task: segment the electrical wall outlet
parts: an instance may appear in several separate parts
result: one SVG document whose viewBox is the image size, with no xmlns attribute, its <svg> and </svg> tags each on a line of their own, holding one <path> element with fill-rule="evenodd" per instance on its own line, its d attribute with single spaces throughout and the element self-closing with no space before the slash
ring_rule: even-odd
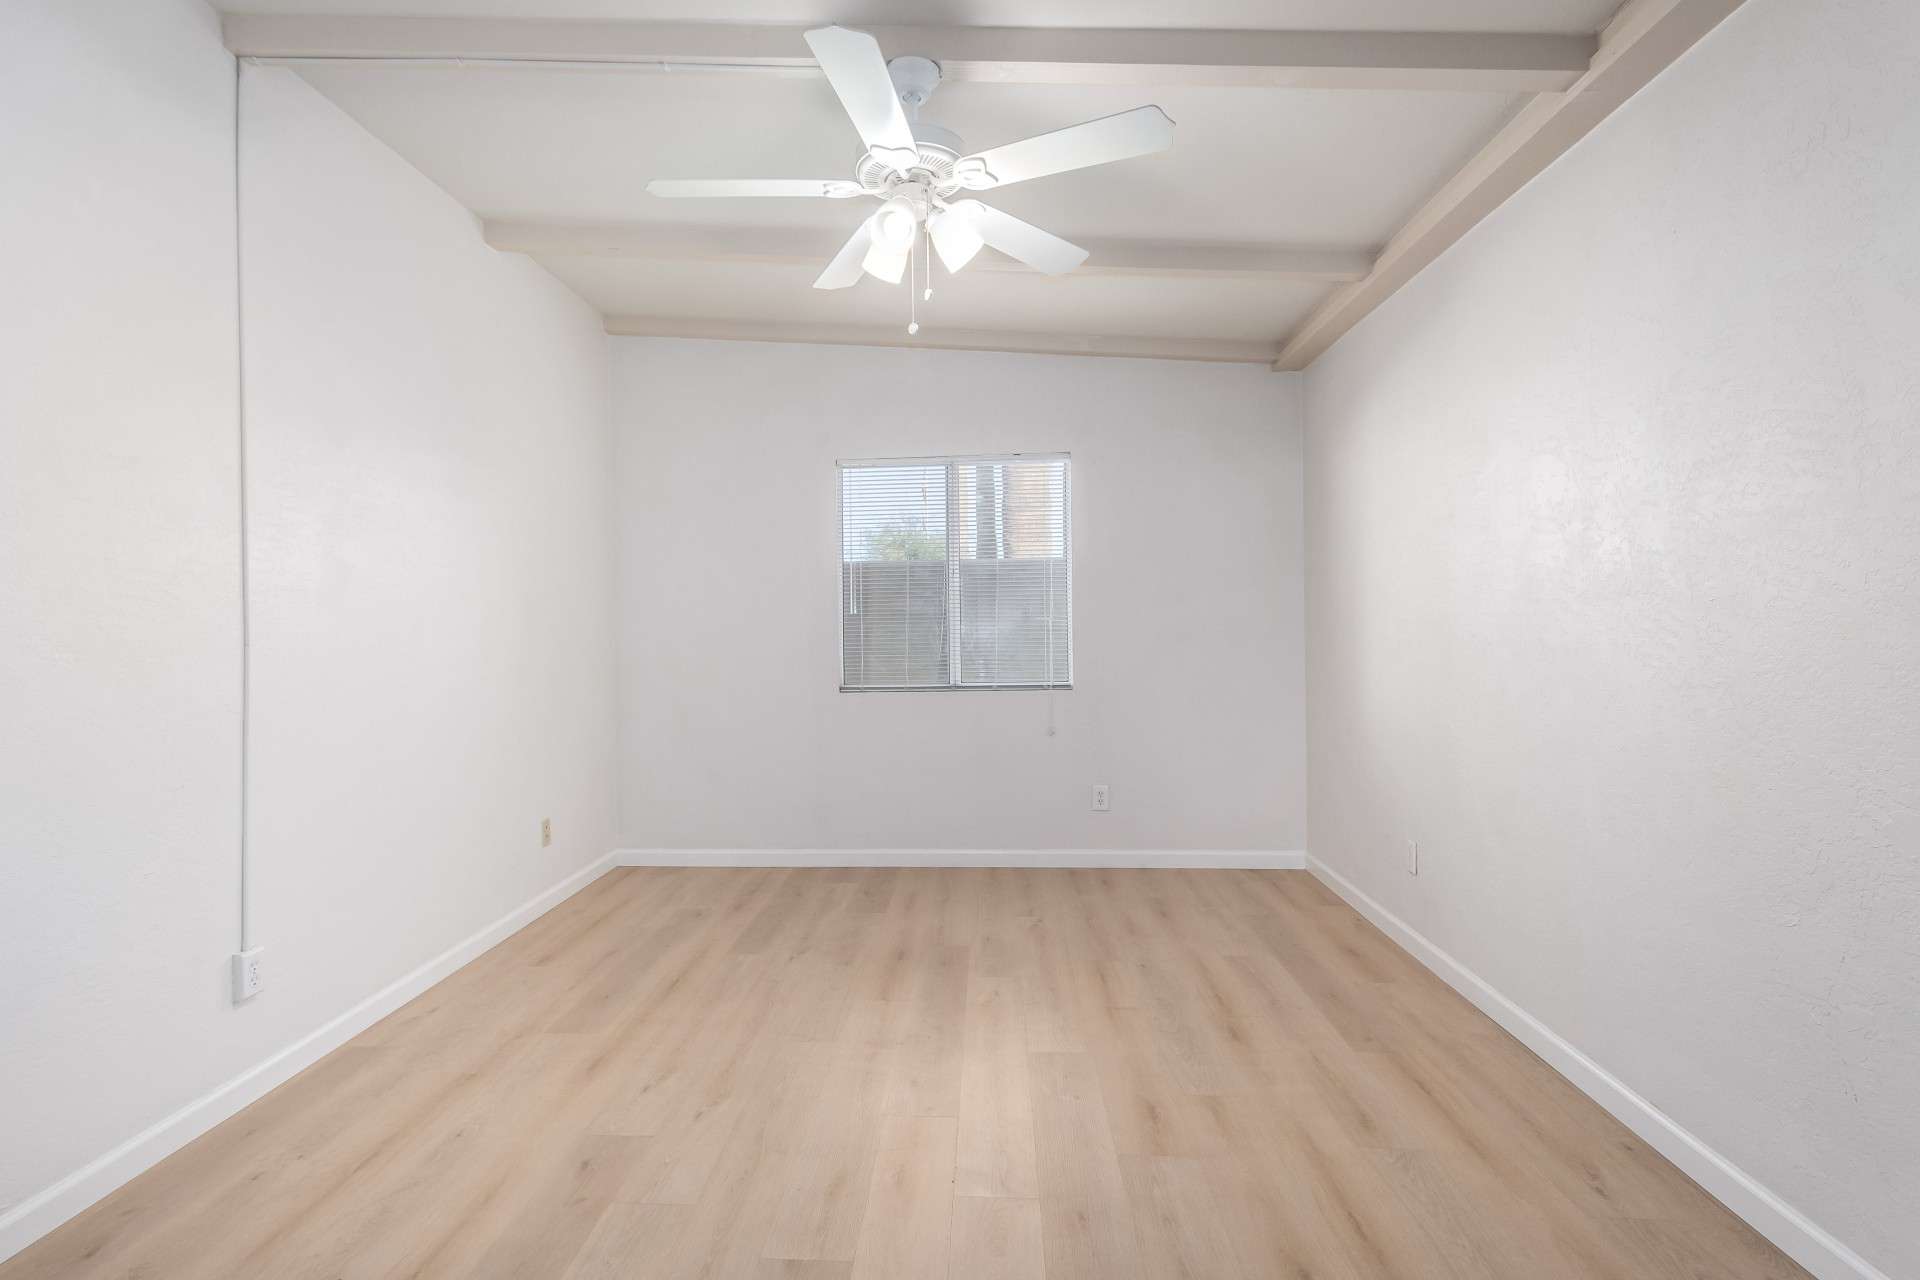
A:
<svg viewBox="0 0 1920 1280">
<path fill-rule="evenodd" d="M 1110 787 L 1106 784 L 1095 784 L 1092 788 L 1092 796 L 1091 807 L 1093 812 L 1110 812 Z"/>
<path fill-rule="evenodd" d="M 262 959 L 263 948 L 255 948 L 237 953 L 232 956 L 232 971 L 233 999 L 236 1004 L 246 1001 L 259 993 L 263 986 Z"/>
<path fill-rule="evenodd" d="M 1417 842 L 1411 840 L 1407 841 L 1407 873 L 1412 875 L 1418 876 L 1418 847 Z"/>
<path fill-rule="evenodd" d="M 549 847 L 552 843 L 552 826 L 550 818 L 542 818 L 540 827 L 541 847 Z"/>
</svg>

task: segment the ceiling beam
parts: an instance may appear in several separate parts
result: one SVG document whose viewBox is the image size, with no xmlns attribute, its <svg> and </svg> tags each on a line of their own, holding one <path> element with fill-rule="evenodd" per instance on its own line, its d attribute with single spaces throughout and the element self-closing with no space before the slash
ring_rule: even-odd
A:
<svg viewBox="0 0 1920 1280">
<path fill-rule="evenodd" d="M 838 251 L 845 235 L 782 230 L 639 224 L 566 224 L 489 220 L 484 223 L 485 242 L 495 249 L 545 257 L 592 257 L 701 263 L 800 266 L 818 270 Z M 1086 243 L 1090 257 L 1075 275 L 1218 279 L 1257 279 L 1331 283 L 1358 281 L 1371 269 L 1371 251 L 1277 246 L 1095 240 Z M 980 255 L 968 270 L 1030 272 L 1030 268 L 998 255 Z"/>
<path fill-rule="evenodd" d="M 1594 36 L 1524 33 L 1273 31 L 867 26 L 889 56 L 913 53 L 938 60 L 947 79 L 1029 84 L 1087 84 L 1537 92 L 1564 89 L 1584 73 L 1597 46 Z M 525 61 L 634 67 L 818 73 L 797 25 L 514 19 L 392 17 L 240 13 L 223 17 L 226 44 L 234 54 L 269 59 L 341 59 L 468 62 Z"/>
<path fill-rule="evenodd" d="M 1274 367 L 1284 371 L 1304 369 L 1332 344 L 1569 149 L 1740 5 L 1741 0 L 1629 0 L 1604 30 L 1590 70 L 1564 92 L 1540 94 L 1522 107 L 1472 159 L 1428 200 L 1389 241 L 1366 277 L 1336 290 L 1288 338 Z"/>
<path fill-rule="evenodd" d="M 1168 359 L 1222 363 L 1269 364 L 1275 355 L 1272 343 L 1151 337 L 1103 336 L 929 327 L 910 337 L 898 326 L 773 323 L 705 318 L 613 315 L 605 319 L 605 330 L 609 335 L 860 346 L 986 351 L 1055 355 Z"/>
</svg>

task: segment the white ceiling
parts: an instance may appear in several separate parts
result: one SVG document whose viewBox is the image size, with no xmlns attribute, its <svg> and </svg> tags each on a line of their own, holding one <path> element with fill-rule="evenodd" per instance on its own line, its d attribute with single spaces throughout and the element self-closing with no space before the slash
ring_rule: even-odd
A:
<svg viewBox="0 0 1920 1280">
<path fill-rule="evenodd" d="M 484 220 L 559 227 L 614 226 L 681 242 L 704 229 L 745 250 L 763 243 L 788 249 L 779 262 L 536 254 L 547 268 L 608 315 L 790 325 L 901 325 L 907 290 L 868 279 L 838 294 L 809 288 L 818 268 L 790 250 L 837 244 L 872 206 L 865 200 L 661 200 L 643 191 L 652 177 L 849 177 L 860 145 L 827 83 L 815 74 L 500 65 L 428 66 L 342 61 L 299 66 L 308 81 Z M 942 84 L 920 118 L 958 132 L 974 150 L 1155 102 L 1178 124 L 1172 151 L 994 191 L 987 202 L 1095 250 L 1129 243 L 1377 251 L 1525 100 L 1495 92 L 1005 83 L 969 80 Z M 1591 33 L 1612 14 L 1615 0 L 1191 0 L 942 0 L 889 4 L 874 0 L 713 0 L 245 0 L 251 12 L 873 23 L 1123 27 L 1179 22 L 1182 27 Z M 1266 344 L 1276 349 L 1334 285 L 1265 275 L 1154 277 L 1085 274 L 1059 279 L 997 269 L 941 278 L 921 323 L 1019 335 L 1101 335 Z M 887 48 L 885 53 L 942 57 L 940 48 Z"/>
<path fill-rule="evenodd" d="M 668 201 L 646 195 L 645 183 L 654 177 L 849 177 L 862 146 L 824 78 L 719 73 L 575 72 L 490 67 L 406 69 L 352 64 L 301 69 L 308 80 L 476 213 L 488 218 L 850 229 L 870 204 L 815 200 Z M 1060 235 L 1190 241 L 1260 241 L 1313 246 L 1376 246 L 1495 129 L 1517 99 L 1491 94 L 1116 86 L 1006 85 L 958 82 L 940 86 L 921 119 L 955 130 L 976 150 L 1155 101 L 1177 122 L 1176 143 L 1167 153 L 1013 186 L 985 198 Z"/>
</svg>

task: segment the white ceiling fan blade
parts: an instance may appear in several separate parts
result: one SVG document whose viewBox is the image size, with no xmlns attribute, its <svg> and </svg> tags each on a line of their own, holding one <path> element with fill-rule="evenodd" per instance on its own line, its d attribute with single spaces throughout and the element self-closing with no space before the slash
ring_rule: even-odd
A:
<svg viewBox="0 0 1920 1280">
<path fill-rule="evenodd" d="M 877 42 L 870 34 L 835 26 L 806 31 L 805 38 L 862 140 L 882 158 L 903 172 L 918 155 L 917 145 Z"/>
<path fill-rule="evenodd" d="M 913 246 L 912 240 L 902 244 L 891 244 L 874 235 L 862 261 L 863 270 L 888 284 L 898 284 L 903 277 Z"/>
<path fill-rule="evenodd" d="M 976 201 L 963 201 L 950 208 L 935 210 L 927 219 L 927 229 L 935 249 L 949 273 L 957 273 L 969 263 L 985 242 L 972 222 L 971 211 L 961 206 L 983 207 Z"/>
<path fill-rule="evenodd" d="M 656 179 L 648 182 L 646 189 L 653 196 L 675 198 L 745 197 L 783 197 L 846 198 L 861 195 L 863 190 L 858 183 L 844 179 Z"/>
<path fill-rule="evenodd" d="M 871 218 L 862 220 L 850 237 L 812 285 L 817 289 L 844 289 L 857 282 L 863 270 L 863 259 L 871 242 Z"/>
<path fill-rule="evenodd" d="M 1060 274 L 1074 270 L 1086 260 L 1089 251 L 1003 212 L 972 200 L 954 202 L 951 210 L 964 210 L 968 223 L 984 242 L 1010 257 L 1046 274 Z"/>
<path fill-rule="evenodd" d="M 1159 106 L 1143 107 L 1017 141 L 963 158 L 956 166 L 955 177 L 968 189 L 981 190 L 1166 150 L 1172 143 L 1174 123 Z"/>
</svg>

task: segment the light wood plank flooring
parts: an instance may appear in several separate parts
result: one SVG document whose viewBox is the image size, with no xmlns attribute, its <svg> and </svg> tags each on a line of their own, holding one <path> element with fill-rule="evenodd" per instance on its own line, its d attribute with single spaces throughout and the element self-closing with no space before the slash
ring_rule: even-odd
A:
<svg viewBox="0 0 1920 1280">
<path fill-rule="evenodd" d="M 1805 1274 L 1310 878 L 1299 871 L 654 870 L 612 874 L 0 1268 L 2 1280 L 36 1277 L 458 1277 L 799 1280 L 1159 1280 L 1163 1277 L 1761 1279 Z"/>
</svg>

